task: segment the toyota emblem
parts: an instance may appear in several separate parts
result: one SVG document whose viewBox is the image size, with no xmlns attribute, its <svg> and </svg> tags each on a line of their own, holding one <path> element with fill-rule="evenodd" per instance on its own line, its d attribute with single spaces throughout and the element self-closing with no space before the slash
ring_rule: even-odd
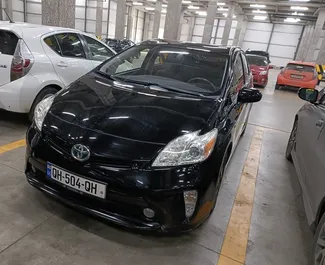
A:
<svg viewBox="0 0 325 265">
<path fill-rule="evenodd" d="M 89 159 L 90 155 L 90 152 L 89 148 L 81 144 L 77 144 L 73 146 L 71 150 L 71 154 L 73 158 L 81 162 L 83 162 Z"/>
</svg>

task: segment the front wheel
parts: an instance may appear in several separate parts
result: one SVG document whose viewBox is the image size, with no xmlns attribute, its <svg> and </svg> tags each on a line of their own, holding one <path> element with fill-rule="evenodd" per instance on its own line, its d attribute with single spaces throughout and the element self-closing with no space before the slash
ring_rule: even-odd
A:
<svg viewBox="0 0 325 265">
<path fill-rule="evenodd" d="M 294 123 L 292 131 L 289 138 L 286 150 L 286 154 L 285 154 L 287 159 L 292 162 L 292 154 L 291 154 L 293 150 L 296 140 L 297 128 L 298 124 L 298 120 L 296 119 Z"/>
<path fill-rule="evenodd" d="M 275 90 L 279 90 L 280 89 L 280 85 L 277 84 L 279 83 L 276 83 L 275 88 Z"/>
<path fill-rule="evenodd" d="M 325 265 L 325 214 L 324 214 L 321 219 L 317 227 L 314 237 L 311 262 L 309 263 L 312 265 Z"/>
</svg>

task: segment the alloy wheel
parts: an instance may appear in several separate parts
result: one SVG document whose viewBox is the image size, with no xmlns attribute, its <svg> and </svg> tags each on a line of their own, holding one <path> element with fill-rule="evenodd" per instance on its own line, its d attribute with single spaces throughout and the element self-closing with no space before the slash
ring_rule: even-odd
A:
<svg viewBox="0 0 325 265">
<path fill-rule="evenodd" d="M 325 265 L 325 223 L 323 223 L 317 239 L 315 250 L 314 259 L 314 265 Z"/>
<path fill-rule="evenodd" d="M 286 157 L 289 159 L 291 159 L 291 153 L 294 147 L 296 141 L 297 127 L 297 121 L 295 121 L 294 126 L 290 135 L 290 136 L 287 147 L 286 152 Z"/>
</svg>

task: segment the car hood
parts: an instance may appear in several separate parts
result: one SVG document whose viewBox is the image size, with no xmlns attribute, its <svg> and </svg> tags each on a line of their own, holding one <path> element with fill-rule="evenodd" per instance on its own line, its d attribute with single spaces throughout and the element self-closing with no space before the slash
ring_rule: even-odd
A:
<svg viewBox="0 0 325 265">
<path fill-rule="evenodd" d="M 152 159 L 162 147 L 175 138 L 189 132 L 211 129 L 209 124 L 213 124 L 212 118 L 219 105 L 218 101 L 199 97 L 171 92 L 154 91 L 143 86 L 133 87 L 129 84 L 116 82 L 95 73 L 90 73 L 78 80 L 67 89 L 60 92 L 56 97 L 44 121 L 43 130 L 58 146 L 65 146 L 67 153 L 74 144 L 80 143 L 89 147 L 93 157 L 109 159 L 140 160 Z"/>
</svg>

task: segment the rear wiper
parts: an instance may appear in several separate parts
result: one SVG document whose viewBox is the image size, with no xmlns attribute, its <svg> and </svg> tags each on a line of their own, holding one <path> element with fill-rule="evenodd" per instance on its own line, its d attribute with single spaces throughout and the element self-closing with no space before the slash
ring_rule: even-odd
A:
<svg viewBox="0 0 325 265">
<path fill-rule="evenodd" d="M 145 86 L 152 90 L 159 91 L 165 91 L 163 92 L 169 91 L 178 92 L 190 95 L 205 97 L 203 94 L 199 93 L 192 92 L 185 90 L 180 89 L 162 85 L 157 83 L 151 82 L 140 81 L 129 79 L 122 79 L 121 77 L 121 81 L 123 81 L 141 85 Z"/>
</svg>

